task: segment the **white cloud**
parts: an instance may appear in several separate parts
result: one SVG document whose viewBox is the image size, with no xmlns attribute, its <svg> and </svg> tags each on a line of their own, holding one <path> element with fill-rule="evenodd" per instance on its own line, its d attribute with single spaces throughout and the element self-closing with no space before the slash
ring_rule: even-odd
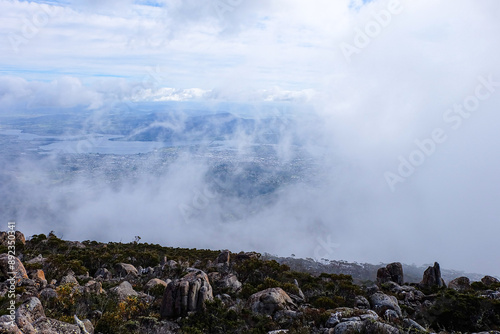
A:
<svg viewBox="0 0 500 334">
<path fill-rule="evenodd" d="M 146 100 L 182 100 L 199 99 L 259 101 L 305 100 L 314 105 L 318 114 L 304 119 L 299 130 L 305 146 L 321 165 L 323 176 L 320 187 L 292 189 L 282 194 L 275 206 L 261 212 L 246 225 L 216 230 L 200 221 L 201 228 L 190 234 L 178 234 L 193 246 L 203 232 L 217 237 L 203 241 L 212 248 L 223 242 L 231 243 L 239 228 L 249 237 L 233 245 L 249 249 L 256 247 L 274 252 L 284 251 L 311 254 L 315 248 L 316 230 L 336 236 L 342 245 L 334 256 L 351 260 L 424 262 L 443 261 L 444 266 L 488 272 L 498 261 L 497 218 L 500 213 L 495 202 L 499 195 L 497 166 L 500 161 L 498 142 L 498 92 L 485 102 L 460 130 L 451 131 L 443 120 L 443 112 L 474 92 L 478 76 L 491 74 L 500 82 L 498 31 L 500 23 L 495 15 L 500 8 L 499 1 L 401 1 L 402 10 L 347 62 L 340 48 L 341 43 L 354 44 L 357 32 L 376 22 L 376 14 L 388 8 L 388 1 L 375 0 L 357 9 L 349 6 L 351 1 L 303 1 L 297 0 L 245 1 L 220 17 L 206 1 L 164 1 L 163 7 L 132 5 L 119 8 L 113 0 L 101 8 L 72 6 L 64 8 L 15 54 L 7 42 L 0 45 L 0 61 L 9 77 L 0 80 L 0 98 L 3 105 L 15 104 L 24 99 L 50 99 L 63 106 L 83 103 L 93 107 L 132 97 Z M 385 182 L 384 171 L 397 169 L 398 157 L 408 155 L 415 147 L 414 140 L 424 138 L 436 127 L 445 127 L 450 138 L 393 195 Z M 0 34 L 22 34 L 24 17 L 39 9 L 37 3 L 0 1 Z M 157 80 L 151 80 L 148 70 L 160 67 Z M 265 236 L 273 232 L 281 238 L 273 243 Z M 78 217 L 93 207 L 86 201 Z M 111 202 L 117 213 L 120 207 L 118 199 L 114 197 Z M 140 217 L 136 217 L 129 222 L 131 230 Z M 119 77 L 96 80 L 97 75 Z M 79 79 L 59 79 L 63 74 Z M 105 212 L 105 201 L 98 207 Z M 286 230 L 279 224 L 287 221 Z"/>
</svg>

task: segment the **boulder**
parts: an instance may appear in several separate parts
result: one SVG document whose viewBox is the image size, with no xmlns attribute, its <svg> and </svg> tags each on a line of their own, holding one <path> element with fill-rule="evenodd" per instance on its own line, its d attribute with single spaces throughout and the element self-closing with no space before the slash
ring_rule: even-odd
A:
<svg viewBox="0 0 500 334">
<path fill-rule="evenodd" d="M 364 327 L 364 333 L 374 333 L 395 334 L 400 334 L 400 331 L 395 327 L 385 323 L 380 322 L 366 321 L 363 323 Z"/>
<path fill-rule="evenodd" d="M 242 283 L 237 279 L 236 275 L 232 274 L 224 274 L 217 272 L 213 272 L 208 275 L 211 283 L 219 289 L 228 290 L 232 292 L 237 292 L 241 289 L 242 285 Z"/>
<path fill-rule="evenodd" d="M 167 267 L 172 268 L 172 269 L 177 268 L 178 264 L 176 261 L 172 260 L 168 260 L 166 264 Z"/>
<path fill-rule="evenodd" d="M 385 319 L 390 322 L 394 322 L 398 320 L 400 318 L 397 312 L 391 309 L 387 309 L 384 314 L 384 319 Z"/>
<path fill-rule="evenodd" d="M 348 320 L 341 322 L 332 329 L 328 330 L 323 333 L 343 334 L 366 333 L 379 333 L 396 334 L 400 334 L 400 331 L 396 328 L 388 324 L 387 324 L 371 319 L 362 321 L 358 320 Z"/>
<path fill-rule="evenodd" d="M 31 278 L 36 281 L 38 280 L 41 281 L 46 281 L 45 275 L 43 270 L 39 269 L 38 269 L 31 274 Z"/>
<path fill-rule="evenodd" d="M 139 325 L 137 333 L 158 334 L 172 334 L 179 333 L 180 326 L 174 322 L 164 320 L 160 321 L 156 320 L 156 319 L 151 317 L 147 317 L 142 320 Z"/>
<path fill-rule="evenodd" d="M 370 301 L 372 308 L 379 316 L 383 316 L 388 309 L 395 311 L 398 316 L 401 317 L 402 313 L 396 297 L 387 295 L 380 292 L 378 292 L 370 296 Z"/>
<path fill-rule="evenodd" d="M 23 334 L 15 322 L 16 321 L 13 321 L 11 317 L 7 315 L 4 315 L 0 317 L 0 333 L 11 334 Z"/>
<path fill-rule="evenodd" d="M 345 322 L 339 323 L 339 324 L 335 326 L 333 333 L 336 334 L 343 334 L 360 333 L 362 332 L 364 325 L 362 321 L 347 321 Z"/>
<path fill-rule="evenodd" d="M 75 273 L 71 272 L 66 275 L 67 276 L 62 277 L 60 284 L 60 285 L 69 284 L 79 285 L 78 281 L 74 275 L 74 274 Z"/>
<path fill-rule="evenodd" d="M 216 260 L 216 263 L 219 264 L 229 265 L 230 261 L 230 254 L 229 250 L 223 250 L 218 256 Z"/>
<path fill-rule="evenodd" d="M 47 260 L 48 259 L 44 258 L 43 257 L 40 253 L 38 256 L 31 259 L 25 262 L 28 264 L 37 264 L 44 265 Z"/>
<path fill-rule="evenodd" d="M 487 286 L 489 286 L 493 284 L 500 283 L 500 279 L 499 281 L 497 278 L 490 276 L 486 275 L 488 276 L 484 276 L 481 280 L 481 282 Z"/>
<path fill-rule="evenodd" d="M 286 326 L 290 326 L 294 323 L 293 322 L 300 318 L 303 314 L 304 313 L 292 310 L 279 310 L 274 314 L 273 319 L 273 320 L 281 326 L 286 327 Z"/>
<path fill-rule="evenodd" d="M 258 259 L 260 256 L 260 254 L 255 252 L 241 252 L 236 255 L 236 259 L 239 261 L 242 261 L 252 259 Z"/>
<path fill-rule="evenodd" d="M 67 242 L 69 247 L 74 247 L 80 249 L 84 249 L 86 248 L 85 244 L 81 243 L 83 242 L 75 241 L 69 241 Z"/>
<path fill-rule="evenodd" d="M 333 328 L 340 323 L 341 320 L 338 313 L 332 313 L 326 322 L 325 325 L 326 328 Z"/>
<path fill-rule="evenodd" d="M 91 331 L 93 334 L 93 327 L 92 323 L 88 320 L 81 321 L 75 314 L 74 317 L 75 322 L 79 329 L 81 333 L 82 334 L 91 334 Z"/>
<path fill-rule="evenodd" d="M 250 296 L 247 302 L 247 304 L 254 313 L 270 315 L 279 310 L 288 309 L 295 307 L 295 305 L 292 300 L 285 291 L 280 288 L 271 288 L 258 292 Z"/>
<path fill-rule="evenodd" d="M 39 299 L 35 297 L 30 297 L 32 298 L 27 299 L 24 303 L 19 306 L 15 313 L 16 317 L 15 321 L 20 330 L 24 333 L 36 333 L 36 331 L 32 324 L 42 318 L 45 318 L 45 315 L 43 307 Z"/>
<path fill-rule="evenodd" d="M 370 308 L 370 304 L 368 300 L 363 296 L 356 296 L 355 301 L 355 307 L 359 309 L 368 309 Z"/>
<path fill-rule="evenodd" d="M 49 318 L 41 318 L 36 322 L 34 326 L 36 333 L 51 334 L 94 334 L 94 329 L 90 321 L 86 320 L 82 321 L 82 322 L 86 331 L 82 331 L 80 327 L 76 324 L 72 324 Z"/>
<path fill-rule="evenodd" d="M 171 280 L 169 279 L 166 281 L 157 278 L 153 278 L 146 283 L 145 287 L 145 291 L 149 291 L 154 288 L 160 285 L 166 288 L 169 282 L 170 284 Z"/>
<path fill-rule="evenodd" d="M 16 241 L 17 241 L 22 244 L 25 245 L 26 242 L 25 237 L 23 233 L 19 231 L 15 231 L 15 237 Z"/>
<path fill-rule="evenodd" d="M 370 320 L 375 321 L 379 320 L 377 313 L 371 310 L 366 310 L 356 309 L 345 307 L 341 307 L 333 310 L 330 314 L 330 316 L 325 325 L 326 328 L 334 328 L 338 323 L 342 322 L 351 321 Z"/>
<path fill-rule="evenodd" d="M 97 278 L 101 277 L 103 280 L 107 280 L 112 279 L 112 275 L 110 271 L 108 269 L 104 268 L 99 268 L 96 272 L 95 276 L 93 277 Z"/>
<path fill-rule="evenodd" d="M 470 282 L 469 278 L 465 277 L 459 277 L 449 282 L 448 287 L 448 288 L 461 292 L 467 291 L 471 289 Z"/>
<path fill-rule="evenodd" d="M 13 277 L 8 273 L 13 272 L 16 283 L 20 282 L 23 279 L 27 279 L 28 277 L 27 273 L 23 264 L 17 257 L 5 253 L 0 255 L 0 277 L 5 279 L 9 279 Z"/>
<path fill-rule="evenodd" d="M 294 279 L 294 284 L 298 289 L 298 296 L 303 300 L 301 301 L 305 301 L 306 299 L 306 298 L 303 292 L 300 287 L 298 282 L 297 279 Z"/>
<path fill-rule="evenodd" d="M 377 270 L 377 283 L 380 284 L 382 284 L 391 281 L 391 277 L 390 273 L 386 267 L 382 267 Z"/>
<path fill-rule="evenodd" d="M 441 273 L 439 263 L 435 262 L 433 267 L 429 266 L 424 272 L 422 281 L 420 282 L 420 286 L 425 288 L 440 287 L 444 287 L 446 286 L 443 279 L 442 280 Z"/>
<path fill-rule="evenodd" d="M 234 305 L 234 302 L 231 296 L 227 294 L 219 294 L 215 296 L 215 298 L 220 300 L 224 305 L 226 307 L 230 307 Z"/>
<path fill-rule="evenodd" d="M 401 286 L 404 282 L 404 277 L 402 264 L 398 262 L 394 262 L 387 265 L 386 267 L 389 272 L 391 277 L 391 281 L 396 283 Z"/>
<path fill-rule="evenodd" d="M 103 293 L 102 283 L 94 280 L 91 280 L 87 282 L 84 287 L 84 291 L 85 293 L 98 295 L 102 293 Z"/>
<path fill-rule="evenodd" d="M 117 286 L 111 289 L 110 288 L 110 292 L 116 295 L 118 295 L 117 296 L 119 300 L 124 300 L 128 298 L 126 297 L 133 296 L 138 296 L 138 294 L 133 288 L 131 284 L 128 281 L 124 281 Z"/>
<path fill-rule="evenodd" d="M 138 275 L 138 270 L 133 265 L 124 263 L 119 263 L 115 265 L 115 270 L 118 276 L 121 277 L 125 277 L 128 275 L 132 276 L 133 277 L 137 277 Z"/>
<path fill-rule="evenodd" d="M 403 322 L 403 326 L 408 332 L 427 333 L 427 330 L 415 321 L 411 319 L 404 319 Z"/>
<path fill-rule="evenodd" d="M 165 318 L 184 316 L 189 312 L 194 312 L 203 310 L 205 307 L 205 302 L 213 299 L 212 287 L 209 282 L 208 276 L 203 271 L 195 269 L 180 279 L 175 280 L 169 283 L 165 290 L 160 311 L 161 316 Z"/>
<path fill-rule="evenodd" d="M 378 269 L 377 274 L 377 283 L 382 284 L 388 282 L 394 282 L 398 284 L 398 285 L 402 285 L 404 282 L 403 268 L 401 263 L 397 262 L 389 264 L 385 267 Z"/>
<path fill-rule="evenodd" d="M 44 300 L 49 300 L 57 298 L 57 293 L 55 289 L 50 288 L 46 288 L 42 290 L 41 290 L 38 297 Z"/>
<path fill-rule="evenodd" d="M 0 245 L 3 246 L 9 246 L 9 234 L 11 234 L 11 233 L 3 231 L 0 231 Z M 15 231 L 14 233 L 14 237 L 15 243 L 20 243 L 24 245 L 25 245 L 26 241 L 25 242 L 25 237 L 23 233 L 19 231 Z"/>
</svg>

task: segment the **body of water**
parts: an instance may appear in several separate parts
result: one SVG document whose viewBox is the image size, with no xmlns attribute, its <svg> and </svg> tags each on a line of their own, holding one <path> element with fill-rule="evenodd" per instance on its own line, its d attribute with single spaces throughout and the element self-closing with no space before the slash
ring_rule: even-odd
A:
<svg viewBox="0 0 500 334">
<path fill-rule="evenodd" d="M 169 147 L 168 143 L 156 142 L 128 141 L 115 140 L 122 138 L 122 136 L 110 135 L 92 134 L 84 136 L 43 136 L 22 132 L 22 130 L 10 129 L 0 131 L 0 135 L 4 135 L 15 136 L 21 140 L 31 141 L 33 143 L 40 142 L 39 148 L 42 152 L 67 153 L 83 154 L 88 153 L 113 154 L 130 154 L 147 153 L 163 147 Z"/>
</svg>

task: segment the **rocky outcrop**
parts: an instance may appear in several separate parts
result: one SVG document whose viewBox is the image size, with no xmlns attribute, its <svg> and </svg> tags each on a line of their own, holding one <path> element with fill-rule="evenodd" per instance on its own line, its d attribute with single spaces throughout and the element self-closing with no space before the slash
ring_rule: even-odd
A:
<svg viewBox="0 0 500 334">
<path fill-rule="evenodd" d="M 23 264 L 17 257 L 3 253 L 5 254 L 0 254 L 0 278 L 6 279 L 10 279 L 12 277 L 10 273 L 14 273 L 13 276 L 18 284 L 22 279 L 27 279 L 28 277 L 27 273 Z"/>
<path fill-rule="evenodd" d="M 400 285 L 404 284 L 404 276 L 402 264 L 398 262 L 394 262 L 396 263 L 391 263 L 386 266 L 386 267 L 389 272 L 391 277 L 391 281 L 392 281 Z"/>
<path fill-rule="evenodd" d="M 20 330 L 24 333 L 37 333 L 33 325 L 39 320 L 45 317 L 44 309 L 39 299 L 35 297 L 32 297 L 25 302 L 16 310 L 15 319 L 16 323 Z"/>
<path fill-rule="evenodd" d="M 93 326 L 89 320 L 82 321 L 83 326 L 84 324 L 85 331 L 82 331 L 78 325 L 71 324 L 57 320 L 49 318 L 43 318 L 38 320 L 35 325 L 36 333 L 51 334 L 93 334 L 94 332 Z"/>
<path fill-rule="evenodd" d="M 172 281 L 168 284 L 163 297 L 160 313 L 162 317 L 167 318 L 182 316 L 186 315 L 190 312 L 196 312 L 204 309 L 206 301 L 213 300 L 212 288 L 207 275 L 203 271 L 195 269 L 180 279 Z"/>
<path fill-rule="evenodd" d="M 231 292 L 237 292 L 241 289 L 242 285 L 242 284 L 234 274 L 225 274 L 217 272 L 213 272 L 208 275 L 211 283 L 218 288 L 223 290 L 227 290 Z"/>
<path fill-rule="evenodd" d="M 354 306 L 359 309 L 368 309 L 370 308 L 370 304 L 368 300 L 363 296 L 356 296 L 355 300 L 355 304 Z"/>
<path fill-rule="evenodd" d="M 81 334 L 90 334 L 85 323 L 86 322 L 81 321 L 76 315 L 74 315 L 74 319 L 76 324 L 80 330 Z"/>
<path fill-rule="evenodd" d="M 39 333 L 45 333 L 50 334 L 54 333 L 63 334 L 91 334 L 95 332 L 92 325 L 88 319 L 80 323 L 86 329 L 82 331 L 79 326 L 52 319 L 46 317 L 43 307 L 39 299 L 35 297 L 31 297 L 20 306 L 16 311 L 15 317 L 16 315 L 15 323 L 20 331 L 24 334 Z"/>
<path fill-rule="evenodd" d="M 385 267 L 378 269 L 377 274 L 377 283 L 382 284 L 391 281 L 401 285 L 405 282 L 404 281 L 403 268 L 401 263 L 397 262 L 389 264 Z"/>
<path fill-rule="evenodd" d="M 131 284 L 128 281 L 124 281 L 117 286 L 111 289 L 110 288 L 110 292 L 116 295 L 118 295 L 117 296 L 119 300 L 125 300 L 130 296 L 138 296 L 138 294 L 133 288 Z"/>
<path fill-rule="evenodd" d="M 487 286 L 491 286 L 491 285 L 500 283 L 500 279 L 499 281 L 497 278 L 490 276 L 486 275 L 488 276 L 484 276 L 481 280 L 481 282 Z"/>
<path fill-rule="evenodd" d="M 407 333 L 426 333 L 427 331 L 426 329 L 415 321 L 411 319 L 404 319 L 403 322 L 403 327 L 406 329 Z"/>
<path fill-rule="evenodd" d="M 153 278 L 146 283 L 145 287 L 145 291 L 149 291 L 158 286 L 163 286 L 161 287 L 166 288 L 169 282 L 170 284 L 171 280 L 169 279 L 166 281 L 157 278 Z"/>
<path fill-rule="evenodd" d="M 391 276 L 389 271 L 386 267 L 382 267 L 377 270 L 377 283 L 379 284 L 383 284 L 387 282 L 391 281 Z"/>
<path fill-rule="evenodd" d="M 60 284 L 62 285 L 66 284 L 70 284 L 79 285 L 78 281 L 76 278 L 74 273 L 73 272 L 69 272 L 68 274 L 62 277 Z"/>
<path fill-rule="evenodd" d="M 327 328 L 331 328 L 323 333 L 341 334 L 362 333 L 380 333 L 399 334 L 400 332 L 396 327 L 379 321 L 379 319 L 376 313 L 372 311 L 365 313 L 360 313 L 359 310 L 346 308 L 343 308 L 334 310 L 335 313 L 329 318 L 325 326 Z"/>
<path fill-rule="evenodd" d="M 99 268 L 94 276 L 97 280 L 99 278 L 103 280 L 108 280 L 112 279 L 112 275 L 111 273 L 108 269 L 104 268 Z"/>
<path fill-rule="evenodd" d="M 158 334 L 174 334 L 179 333 L 180 326 L 173 322 L 164 320 L 158 321 L 153 318 L 146 318 L 140 323 L 137 333 Z"/>
<path fill-rule="evenodd" d="M 218 256 L 216 260 L 216 263 L 219 264 L 227 265 L 228 266 L 230 262 L 230 254 L 229 250 L 223 250 Z"/>
<path fill-rule="evenodd" d="M 51 300 L 57 298 L 57 293 L 55 289 L 49 288 L 44 288 L 44 289 L 40 291 L 39 296 L 40 299 L 45 300 Z"/>
<path fill-rule="evenodd" d="M 39 255 L 25 262 L 28 264 L 38 264 L 44 266 L 47 260 L 48 259 L 44 258 L 40 253 Z"/>
<path fill-rule="evenodd" d="M 102 287 L 102 283 L 94 280 L 89 280 L 84 286 L 84 292 L 88 294 L 92 294 L 97 295 L 102 294 L 104 291 Z"/>
<path fill-rule="evenodd" d="M 334 328 L 333 333 L 336 334 L 343 334 L 358 333 L 362 333 L 362 332 L 364 325 L 362 321 L 358 320 L 354 320 L 352 321 L 346 321 L 339 324 Z"/>
<path fill-rule="evenodd" d="M 251 259 L 258 259 L 260 256 L 260 254 L 255 252 L 241 252 L 236 255 L 236 259 L 239 261 L 243 261 Z"/>
<path fill-rule="evenodd" d="M 13 234 L 8 232 L 2 231 L 0 231 L 0 246 L 9 246 L 9 240 L 13 240 L 12 239 L 16 242 L 14 243 L 19 243 L 25 245 L 26 241 L 25 242 L 25 237 L 23 233 L 19 231 L 15 231 L 12 238 L 9 238 L 9 234 L 11 235 Z"/>
<path fill-rule="evenodd" d="M 31 276 L 32 279 L 42 281 L 46 281 L 45 274 L 43 270 L 39 269 L 38 269 L 32 273 Z"/>
<path fill-rule="evenodd" d="M 378 292 L 370 296 L 370 303 L 372 308 L 379 316 L 383 316 L 387 310 L 391 310 L 395 311 L 398 316 L 401 317 L 402 313 L 396 297 L 387 295 L 380 292 Z"/>
<path fill-rule="evenodd" d="M 138 271 L 134 265 L 123 263 L 119 263 L 115 265 L 115 269 L 117 276 L 122 277 L 128 277 L 132 276 L 133 277 L 137 277 L 138 275 Z"/>
<path fill-rule="evenodd" d="M 268 330 L 281 328 L 279 332 L 308 332 L 316 334 L 347 333 L 405 333 L 414 334 L 445 329 L 449 332 L 478 332 L 498 327 L 498 318 L 491 313 L 500 297 L 498 280 L 490 276 L 484 277 L 481 283 L 472 283 L 465 277 L 453 278 L 448 287 L 462 293 L 458 294 L 448 290 L 438 291 L 436 287 L 444 285 L 438 263 L 428 268 L 421 282 L 404 285 L 403 268 L 400 263 L 392 263 L 382 268 L 375 267 L 371 272 L 372 281 L 377 268 L 379 284 L 356 285 L 348 275 L 328 275 L 310 276 L 305 267 L 303 272 L 292 272 L 286 265 L 250 260 L 258 257 L 256 253 L 243 254 L 243 258 L 225 251 L 221 253 L 196 249 L 193 254 L 186 250 L 175 250 L 170 253 L 179 263 L 164 258 L 159 264 L 146 262 L 139 252 L 123 258 L 135 264 L 146 264 L 145 269 L 121 262 L 112 269 L 118 273 L 113 279 L 108 269 L 115 262 L 89 261 L 87 251 L 99 253 L 105 246 L 86 242 L 81 255 L 77 244 L 70 251 L 71 257 L 82 257 L 82 263 L 91 271 L 98 269 L 94 279 L 87 274 L 76 277 L 73 272 L 67 272 L 59 284 L 54 280 L 48 285 L 44 273 L 52 275 L 66 271 L 68 262 L 54 261 L 50 255 L 60 242 L 62 248 L 56 251 L 65 252 L 68 244 L 57 241 L 50 245 L 42 238 L 35 238 L 35 242 L 28 240 L 18 260 L 31 259 L 36 265 L 28 267 L 28 278 L 21 277 L 15 289 L 15 300 L 19 308 L 11 308 L 18 316 L 16 321 L 8 316 L 0 316 L 0 333 L 86 334 L 94 331 L 89 320 L 69 319 L 67 309 L 61 307 L 63 301 L 83 317 L 88 317 L 101 328 L 116 327 L 120 333 L 132 332 L 177 334 L 183 331 L 209 332 L 215 326 L 222 332 L 235 333 L 263 329 L 262 325 L 269 321 L 273 325 Z M 101 308 L 101 301 L 110 300 L 115 306 L 117 301 L 124 301 L 130 296 L 137 297 L 138 305 L 129 300 L 115 308 Z M 260 286 L 282 286 L 293 293 L 288 293 L 280 288 L 262 290 L 248 297 L 247 293 Z M 216 302 L 209 306 L 210 313 L 192 314 L 205 309 L 205 302 L 213 298 L 212 286 L 217 293 Z M 7 299 L 11 284 L 0 280 L 0 298 Z M 160 311 L 161 317 L 170 319 L 158 319 L 158 296 L 163 294 Z M 68 319 L 71 324 L 45 317 L 52 314 L 59 319 Z M 155 245 L 158 261 L 165 253 Z M 114 249 L 104 258 L 116 259 Z M 195 268 L 191 268 L 183 261 L 188 258 Z M 48 257 L 46 261 L 42 256 L 31 258 L 40 252 Z M 193 264 L 211 271 L 208 275 Z M 44 310 L 40 301 L 50 309 Z M 466 275 L 458 273 L 451 278 Z M 57 286 L 70 283 L 74 286 Z M 129 319 L 120 323 L 115 320 Z M 407 279 L 414 282 L 419 279 Z"/>
<path fill-rule="evenodd" d="M 365 333 L 374 333 L 395 334 L 400 334 L 401 332 L 395 327 L 391 325 L 386 323 L 369 321 L 364 321 L 363 325 L 363 329 Z"/>
<path fill-rule="evenodd" d="M 435 262 L 433 266 L 429 266 L 424 272 L 422 281 L 420 282 L 420 286 L 424 288 L 427 288 L 438 287 L 438 288 L 446 286 L 444 281 L 441 276 L 441 272 L 439 263 Z"/>
<path fill-rule="evenodd" d="M 471 289 L 470 282 L 469 278 L 465 277 L 459 277 L 449 282 L 448 287 L 449 288 L 453 289 L 460 292 L 463 292 Z"/>
<path fill-rule="evenodd" d="M 247 306 L 255 313 L 271 315 L 278 310 L 289 309 L 296 307 L 292 300 L 286 292 L 280 288 L 270 288 L 265 290 L 258 292 L 250 296 L 247 302 Z"/>
<path fill-rule="evenodd" d="M 11 317 L 7 315 L 4 315 L 0 317 L 0 333 L 9 334 L 23 334 L 20 330 L 16 323 L 13 321 Z"/>
<path fill-rule="evenodd" d="M 378 321 L 379 317 L 375 311 L 371 310 L 363 310 L 344 307 L 340 307 L 342 308 L 337 308 L 332 311 L 329 318 L 325 324 L 325 328 L 334 328 L 338 324 L 342 322 L 351 321 L 362 321 L 367 320 Z"/>
</svg>

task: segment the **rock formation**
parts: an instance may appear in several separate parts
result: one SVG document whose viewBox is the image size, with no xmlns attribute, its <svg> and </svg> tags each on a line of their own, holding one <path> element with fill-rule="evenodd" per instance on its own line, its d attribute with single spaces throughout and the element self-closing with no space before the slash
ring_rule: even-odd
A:
<svg viewBox="0 0 500 334">
<path fill-rule="evenodd" d="M 490 276 L 486 275 L 488 276 L 484 276 L 481 280 L 481 282 L 487 286 L 500 283 L 500 279 L 499 281 L 497 278 Z"/>
<path fill-rule="evenodd" d="M 209 282 L 208 276 L 201 270 L 193 270 L 185 276 L 180 279 L 174 280 L 168 284 L 163 297 L 160 313 L 162 317 L 169 318 L 187 315 L 188 312 L 194 312 L 203 310 L 205 302 L 213 299 L 212 287 Z"/>
<path fill-rule="evenodd" d="M 286 292 L 280 288 L 271 288 L 258 292 L 250 296 L 247 302 L 247 304 L 252 311 L 256 313 L 271 315 L 275 312 L 279 310 L 286 309 L 290 309 L 295 306 L 292 300 Z"/>
<path fill-rule="evenodd" d="M 386 267 L 380 268 L 377 272 L 377 283 L 382 284 L 391 281 L 396 283 L 401 286 L 404 282 L 403 268 L 401 262 L 389 263 Z"/>
<path fill-rule="evenodd" d="M 124 300 L 128 298 L 126 297 L 133 296 L 138 296 L 138 294 L 133 288 L 131 284 L 127 281 L 123 281 L 120 285 L 109 290 L 111 292 L 117 295 L 119 300 Z"/>
<path fill-rule="evenodd" d="M 457 291 L 463 292 L 471 289 L 470 282 L 469 278 L 465 277 L 459 277 L 449 282 L 448 287 Z"/>
<path fill-rule="evenodd" d="M 125 277 L 129 275 L 133 277 L 137 277 L 138 275 L 138 271 L 134 265 L 123 263 L 119 263 L 115 265 L 115 269 L 116 273 L 119 277 Z"/>
<path fill-rule="evenodd" d="M 430 266 L 425 270 L 422 281 L 420 282 L 420 286 L 428 288 L 436 287 L 440 288 L 441 287 L 445 287 L 446 285 L 444 281 L 441 277 L 441 272 L 440 268 L 439 263 L 435 262 L 434 266 Z"/>
<path fill-rule="evenodd" d="M 0 278 L 9 279 L 13 276 L 10 273 L 13 273 L 14 278 L 18 284 L 21 279 L 27 279 L 28 277 L 26 270 L 23 264 L 18 258 L 4 253 L 5 254 L 0 254 Z"/>
</svg>

